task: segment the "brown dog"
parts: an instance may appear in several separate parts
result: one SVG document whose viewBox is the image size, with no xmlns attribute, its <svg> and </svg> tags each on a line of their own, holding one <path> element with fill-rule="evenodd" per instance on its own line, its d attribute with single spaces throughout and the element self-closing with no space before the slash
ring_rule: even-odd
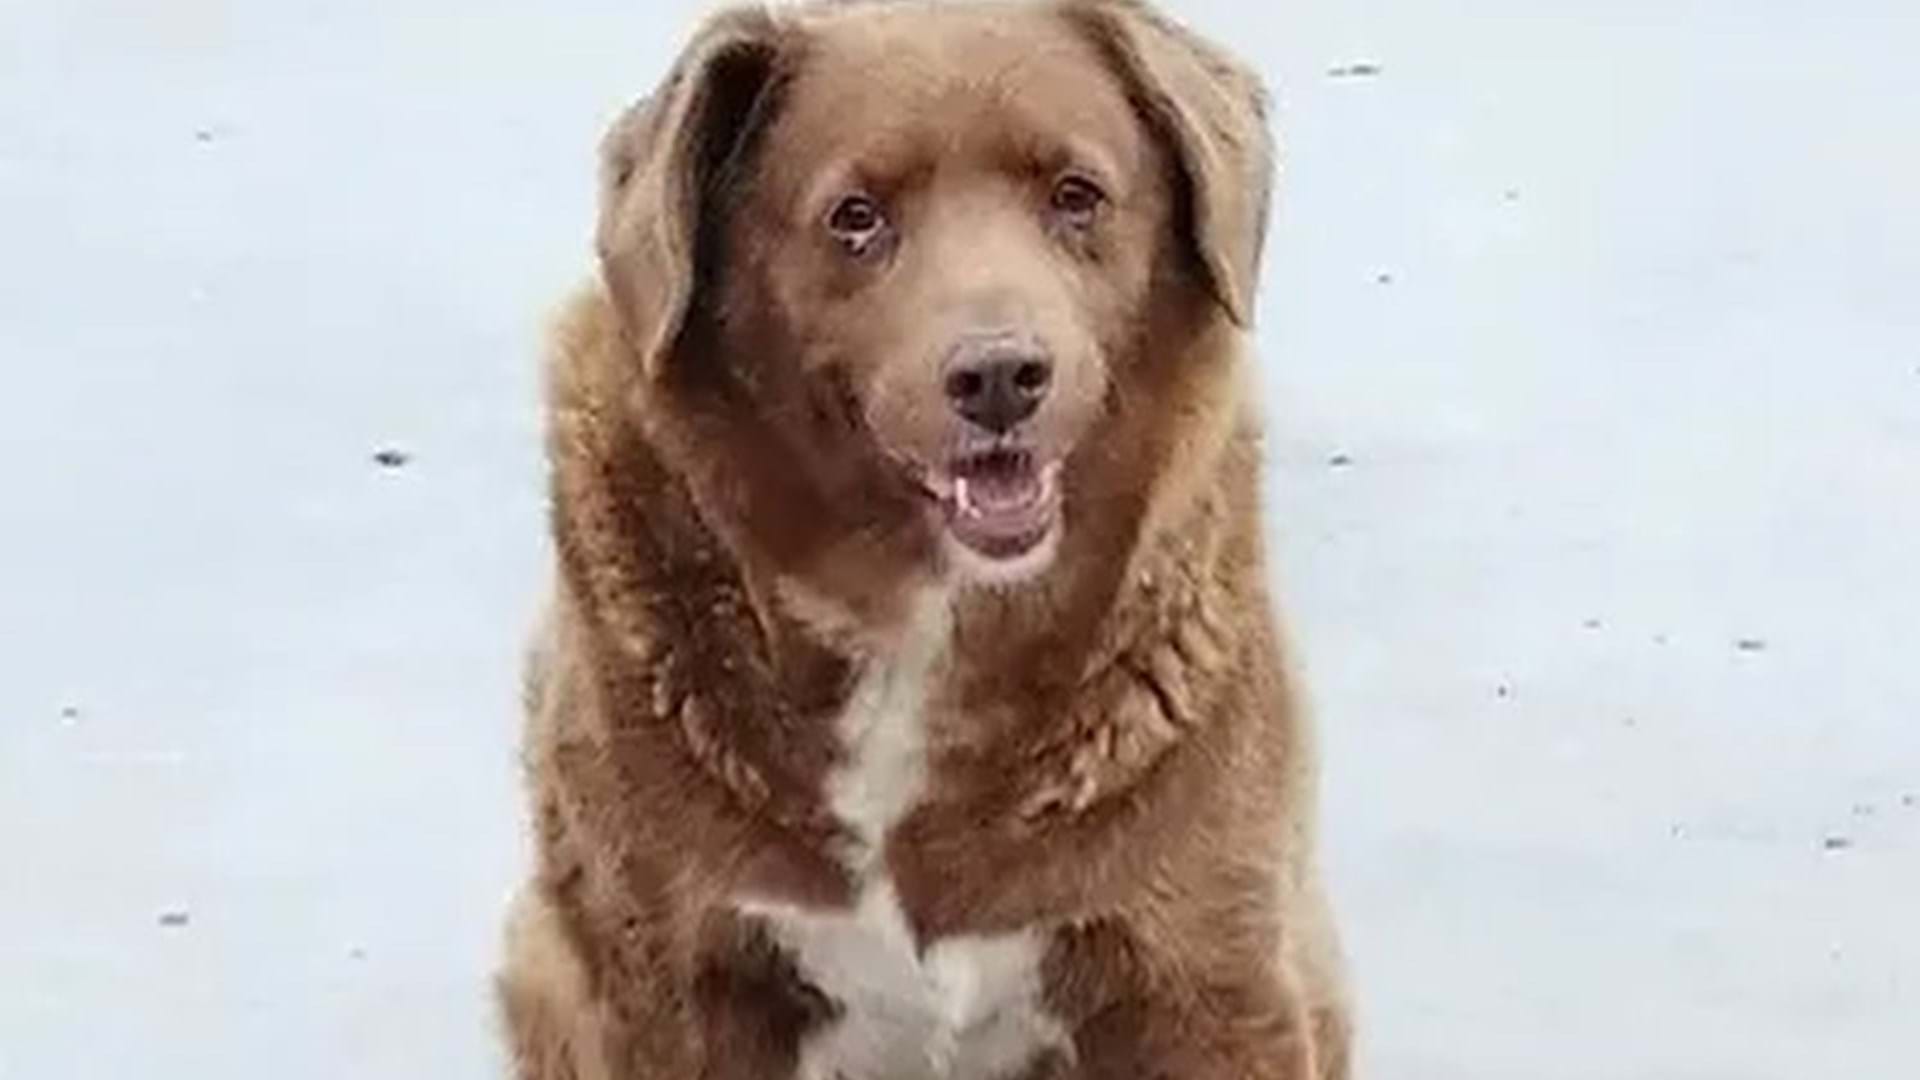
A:
<svg viewBox="0 0 1920 1080">
<path fill-rule="evenodd" d="M 1348 1076 L 1348 1030 L 1336 947 L 1315 871 L 1312 752 L 1270 612 L 1258 500 L 1261 438 L 1245 359 L 1272 161 L 1258 82 L 1222 53 L 1129 0 L 925 3 L 855 0 L 721 14 L 706 25 L 660 91 L 618 123 L 604 146 L 601 277 L 561 318 L 551 370 L 551 439 L 559 590 L 530 670 L 528 750 L 540 865 L 513 921 L 501 991 L 519 1072 L 525 1080 L 1143 1078 L 1321 1080 Z"/>
</svg>

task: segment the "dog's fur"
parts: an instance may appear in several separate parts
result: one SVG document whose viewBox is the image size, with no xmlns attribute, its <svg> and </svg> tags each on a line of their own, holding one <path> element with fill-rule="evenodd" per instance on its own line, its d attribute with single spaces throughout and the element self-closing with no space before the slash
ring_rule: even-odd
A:
<svg viewBox="0 0 1920 1080">
<path fill-rule="evenodd" d="M 513 917 L 500 994 L 522 1080 L 1019 1077 L 1331 1080 L 1348 1076 L 1348 1021 L 1337 949 L 1316 873 L 1313 753 L 1270 610 L 1258 499 L 1261 447 L 1245 357 L 1272 164 L 1259 83 L 1225 55 L 1131 0 L 922 3 L 857 1 L 725 12 L 706 23 L 660 91 L 618 122 L 603 147 L 602 275 L 557 321 L 549 390 L 558 592 L 529 664 L 527 747 L 540 864 Z M 981 322 L 1020 327 L 1054 359 L 1055 388 L 1031 423 L 1034 445 L 1062 460 L 1061 534 L 1019 570 L 1001 573 L 955 546 L 902 462 L 923 467 L 960 436 L 939 395 L 940 356 Z M 877 257 L 819 236 L 820 200 L 851 185 L 882 191 L 901 219 Z M 1089 159 L 1110 192 L 1098 215 L 1062 221 L 1046 193 L 1059 166 Z"/>
</svg>

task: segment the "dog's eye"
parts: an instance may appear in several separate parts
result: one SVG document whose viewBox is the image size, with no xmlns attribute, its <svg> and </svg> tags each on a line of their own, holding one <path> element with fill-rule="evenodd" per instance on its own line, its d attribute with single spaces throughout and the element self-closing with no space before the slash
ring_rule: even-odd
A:
<svg viewBox="0 0 1920 1080">
<path fill-rule="evenodd" d="M 855 253 L 863 252 L 885 228 L 887 223 L 884 213 L 876 201 L 864 195 L 853 195 L 841 199 L 834 207 L 827 220 L 827 227 L 833 235 Z"/>
<path fill-rule="evenodd" d="M 1083 176 L 1071 175 L 1061 179 L 1055 186 L 1051 198 L 1051 208 L 1068 224 L 1083 228 L 1091 225 L 1107 201 L 1106 193 L 1095 183 Z"/>
</svg>

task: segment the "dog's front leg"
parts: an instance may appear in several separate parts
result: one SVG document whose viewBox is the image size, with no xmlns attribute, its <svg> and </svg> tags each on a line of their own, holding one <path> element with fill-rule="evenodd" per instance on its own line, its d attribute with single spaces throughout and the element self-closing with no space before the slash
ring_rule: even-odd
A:
<svg viewBox="0 0 1920 1080">
<path fill-rule="evenodd" d="M 1050 997 L 1060 1005 L 1072 1034 L 1075 1053 L 1071 1065 L 1037 1073 L 1031 1080 L 1345 1080 L 1344 1072 L 1330 1069 L 1334 1048 L 1318 1046 L 1318 1027 L 1305 1001 L 1279 964 L 1249 955 L 1200 966 L 1190 957 L 1156 957 L 1122 927 L 1106 926 L 1066 936 L 1056 947 L 1049 962 Z"/>
</svg>

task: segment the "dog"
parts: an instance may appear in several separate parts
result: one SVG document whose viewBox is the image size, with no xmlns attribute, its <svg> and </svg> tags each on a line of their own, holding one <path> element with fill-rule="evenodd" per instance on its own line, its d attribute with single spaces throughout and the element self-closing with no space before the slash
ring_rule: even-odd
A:
<svg viewBox="0 0 1920 1080">
<path fill-rule="evenodd" d="M 722 11 L 703 24 L 659 90 L 618 120 L 602 145 L 598 275 L 558 315 L 547 372 L 556 590 L 528 665 L 526 751 L 538 864 L 511 917 L 498 995 L 515 1069 L 522 1080 L 1012 1080 L 1124 1078 L 1343 1080 L 1352 1068 L 1343 964 L 1316 867 L 1314 750 L 1272 609 L 1260 520 L 1261 430 L 1248 353 L 1274 162 L 1261 83 L 1226 53 L 1136 0 L 820 1 Z"/>
</svg>

